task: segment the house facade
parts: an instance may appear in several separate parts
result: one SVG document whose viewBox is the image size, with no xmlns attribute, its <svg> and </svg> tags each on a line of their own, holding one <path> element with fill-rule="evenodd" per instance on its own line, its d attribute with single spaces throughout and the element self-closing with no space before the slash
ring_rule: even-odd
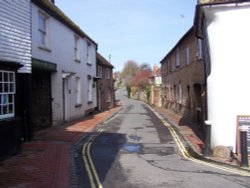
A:
<svg viewBox="0 0 250 188">
<path fill-rule="evenodd" d="M 97 83 L 95 78 L 96 76 L 96 56 L 97 44 L 76 25 L 52 2 L 45 0 L 38 1 L 32 0 L 31 10 L 32 8 L 32 66 L 33 70 L 32 75 L 32 89 L 33 95 L 32 100 L 33 106 L 38 106 L 40 107 L 33 110 L 33 121 L 35 129 L 39 129 L 59 124 L 65 121 L 71 121 L 87 114 L 94 110 L 97 105 Z"/>
<path fill-rule="evenodd" d="M 22 140 L 30 137 L 29 132 L 31 114 L 30 113 L 30 105 L 29 101 L 31 84 L 31 35 L 30 28 L 31 24 L 30 15 L 30 0 L 22 0 L 18 1 L 0 1 L 0 75 L 0 147 L 0 160 L 10 155 L 19 152 Z"/>
<path fill-rule="evenodd" d="M 150 78 L 151 89 L 150 94 L 150 104 L 155 106 L 160 107 L 162 106 L 162 84 L 161 69 L 155 64 L 153 68 L 152 75 Z"/>
<path fill-rule="evenodd" d="M 207 123 L 211 124 L 211 143 L 212 149 L 220 145 L 228 147 L 235 152 L 239 149 L 239 129 L 237 121 L 240 116 L 248 118 L 250 114 L 250 102 L 249 98 L 250 94 L 250 88 L 248 88 L 250 63 L 249 65 L 250 57 L 249 48 L 250 40 L 249 36 L 250 30 L 249 22 L 250 12 L 250 1 L 231 1 L 219 0 L 208 1 L 199 1 L 196 10 L 195 23 L 196 35 L 203 40 L 205 62 L 207 89 L 207 96 L 208 112 Z M 250 130 L 249 125 L 247 129 L 248 133 Z M 248 153 L 250 153 L 249 149 L 250 147 L 248 144 Z"/>
<path fill-rule="evenodd" d="M 162 102 L 163 106 L 175 113 L 179 115 L 185 120 L 196 122 L 202 129 L 203 121 L 204 117 L 206 113 L 206 105 L 204 101 L 205 93 L 204 65 L 202 57 L 202 52 L 201 41 L 196 38 L 193 27 L 187 32 L 161 61 L 162 87 Z"/>
<path fill-rule="evenodd" d="M 98 87 L 97 85 L 98 91 L 98 106 L 97 104 L 98 110 L 102 111 L 107 110 L 114 107 L 115 103 L 115 91 L 114 87 L 113 70 L 113 65 L 108 62 L 100 53 L 97 53 L 97 67 L 98 83 Z"/>
</svg>

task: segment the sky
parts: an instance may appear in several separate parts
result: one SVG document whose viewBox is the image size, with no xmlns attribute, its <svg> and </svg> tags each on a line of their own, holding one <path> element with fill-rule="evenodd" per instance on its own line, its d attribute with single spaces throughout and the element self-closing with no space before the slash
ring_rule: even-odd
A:
<svg viewBox="0 0 250 188">
<path fill-rule="evenodd" d="M 98 44 L 98 52 L 108 60 L 110 56 L 111 64 L 115 66 L 114 71 L 121 71 L 125 63 L 129 60 L 135 61 L 139 64 L 148 63 L 152 68 L 155 63 L 160 67 L 160 62 L 164 57 L 174 46 L 178 41 L 188 30 L 192 26 L 194 17 L 195 7 L 197 0 L 72 0 L 55 0 L 55 4 L 76 24 L 89 36 Z"/>
</svg>

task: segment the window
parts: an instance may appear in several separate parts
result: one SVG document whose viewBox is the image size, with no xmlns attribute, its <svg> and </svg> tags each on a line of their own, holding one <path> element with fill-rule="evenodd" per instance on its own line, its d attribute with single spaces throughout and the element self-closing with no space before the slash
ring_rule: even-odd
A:
<svg viewBox="0 0 250 188">
<path fill-rule="evenodd" d="M 92 80 L 90 75 L 88 75 L 88 103 L 91 103 L 92 101 Z"/>
<path fill-rule="evenodd" d="M 111 77 L 110 73 L 110 69 L 108 68 L 106 68 L 105 78 L 108 79 L 112 78 Z"/>
<path fill-rule="evenodd" d="M 182 86 L 180 82 L 178 86 L 179 87 L 178 92 L 178 101 L 180 105 L 182 102 Z"/>
<path fill-rule="evenodd" d="M 74 56 L 75 60 L 79 62 L 80 60 L 80 49 L 79 51 L 80 47 L 79 49 L 80 42 L 80 38 L 79 37 L 75 35 L 74 38 Z"/>
<path fill-rule="evenodd" d="M 38 28 L 39 34 L 39 45 L 42 47 L 48 47 L 48 30 L 47 25 L 48 25 L 47 21 L 48 23 L 48 17 L 44 14 L 40 12 L 39 13 L 39 20 L 38 24 L 39 23 L 38 27 L 40 28 Z"/>
<path fill-rule="evenodd" d="M 76 104 L 81 104 L 81 82 L 80 77 L 76 77 Z"/>
<path fill-rule="evenodd" d="M 106 102 L 111 102 L 111 90 L 112 89 L 108 88 L 106 90 Z"/>
<path fill-rule="evenodd" d="M 0 70 L 0 119 L 8 118 L 10 117 L 14 117 L 15 109 L 14 110 L 15 105 L 14 101 L 15 91 L 15 73 L 11 71 L 4 71 Z"/>
<path fill-rule="evenodd" d="M 198 54 L 196 55 L 198 55 L 198 59 L 202 59 L 202 54 L 203 56 L 202 51 L 202 41 L 203 40 L 199 39 L 197 41 L 198 50 Z"/>
<path fill-rule="evenodd" d="M 186 49 L 186 64 L 189 65 L 190 63 L 190 51 L 188 46 Z"/>
<path fill-rule="evenodd" d="M 98 66 L 98 74 L 99 78 L 102 78 L 102 67 L 100 66 Z"/>
<path fill-rule="evenodd" d="M 91 58 L 90 49 L 91 45 L 88 41 L 87 46 L 87 55 L 86 53 L 87 59 L 87 63 L 88 65 L 92 65 Z"/>
<path fill-rule="evenodd" d="M 181 49 L 177 48 L 176 53 L 176 67 L 179 67 L 181 64 L 181 57 L 180 50 Z"/>
</svg>

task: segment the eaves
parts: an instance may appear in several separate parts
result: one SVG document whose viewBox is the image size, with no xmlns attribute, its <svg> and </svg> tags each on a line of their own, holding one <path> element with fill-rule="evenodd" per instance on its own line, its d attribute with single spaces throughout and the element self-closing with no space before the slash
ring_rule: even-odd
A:
<svg viewBox="0 0 250 188">
<path fill-rule="evenodd" d="M 31 0 L 31 1 L 44 11 L 59 21 L 72 30 L 77 34 L 83 38 L 85 38 L 89 41 L 95 44 L 97 48 L 98 44 L 84 32 L 81 30 L 79 26 L 78 26 L 68 17 L 55 5 L 49 1 L 47 0 Z"/>
</svg>

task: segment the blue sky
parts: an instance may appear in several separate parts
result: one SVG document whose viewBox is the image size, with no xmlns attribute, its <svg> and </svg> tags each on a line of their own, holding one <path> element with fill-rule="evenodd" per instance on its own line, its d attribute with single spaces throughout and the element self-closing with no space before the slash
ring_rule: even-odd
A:
<svg viewBox="0 0 250 188">
<path fill-rule="evenodd" d="M 143 63 L 148 63 L 152 66 L 159 63 L 163 58 L 173 47 L 176 43 L 186 32 L 193 24 L 194 13 L 197 0 L 114 0 L 55 0 L 56 5 L 73 21 L 98 44 L 98 52 L 104 56 L 108 60 L 111 53 L 111 62 L 115 67 L 114 71 L 122 70 L 124 64 L 129 60 L 133 60 L 140 64 Z M 183 19 L 181 15 L 185 16 Z"/>
</svg>

